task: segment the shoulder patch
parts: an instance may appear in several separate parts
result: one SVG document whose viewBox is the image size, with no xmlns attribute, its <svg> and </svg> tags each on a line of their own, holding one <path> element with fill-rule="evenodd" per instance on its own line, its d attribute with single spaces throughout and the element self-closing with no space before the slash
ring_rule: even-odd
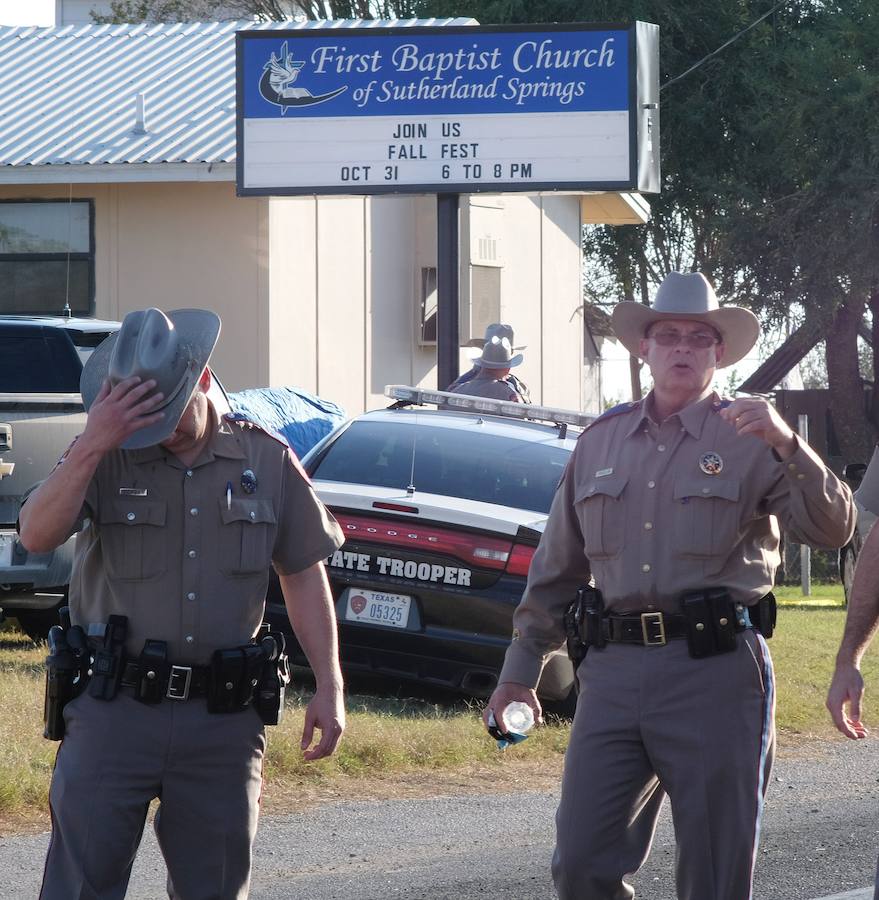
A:
<svg viewBox="0 0 879 900">
<path fill-rule="evenodd" d="M 256 430 L 266 435 L 279 443 L 285 448 L 292 451 L 289 443 L 281 433 L 267 429 L 258 423 L 239 413 L 232 412 L 224 415 L 223 417 L 225 421 L 236 423 L 241 429 Z"/>
</svg>

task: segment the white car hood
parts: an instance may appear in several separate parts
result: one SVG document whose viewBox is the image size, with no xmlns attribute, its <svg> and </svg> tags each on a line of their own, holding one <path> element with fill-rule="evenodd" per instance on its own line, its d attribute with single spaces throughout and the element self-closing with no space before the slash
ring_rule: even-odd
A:
<svg viewBox="0 0 879 900">
<path fill-rule="evenodd" d="M 548 515 L 540 512 L 524 510 L 477 501 L 416 491 L 410 495 L 396 488 L 387 488 L 321 480 L 314 480 L 313 485 L 321 501 L 328 506 L 359 510 L 376 514 L 387 514 L 388 510 L 374 509 L 374 501 L 388 502 L 417 507 L 418 514 L 394 511 L 394 515 L 419 521 L 427 520 L 506 534 L 513 537 L 521 526 L 543 533 Z"/>
</svg>

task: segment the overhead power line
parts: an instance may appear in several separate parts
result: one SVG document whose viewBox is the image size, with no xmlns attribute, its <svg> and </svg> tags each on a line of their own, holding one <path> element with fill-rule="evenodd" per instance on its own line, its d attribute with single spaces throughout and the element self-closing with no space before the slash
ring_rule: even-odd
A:
<svg viewBox="0 0 879 900">
<path fill-rule="evenodd" d="M 682 73 L 667 81 L 660 87 L 660 91 L 681 80 L 700 67 L 707 61 L 716 56 L 775 12 L 780 8 L 789 4 L 793 0 L 780 0 L 773 7 L 753 22 L 733 36 L 719 47 L 701 59 Z"/>
</svg>

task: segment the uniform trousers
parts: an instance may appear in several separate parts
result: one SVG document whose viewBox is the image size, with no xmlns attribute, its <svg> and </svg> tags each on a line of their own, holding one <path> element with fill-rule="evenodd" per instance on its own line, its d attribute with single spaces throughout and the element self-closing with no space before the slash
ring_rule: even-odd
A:
<svg viewBox="0 0 879 900">
<path fill-rule="evenodd" d="M 553 877 L 561 900 L 631 900 L 636 894 L 624 878 L 637 871 L 646 860 L 665 795 L 670 799 L 676 839 L 676 880 L 678 900 L 750 900 L 763 800 L 771 767 L 774 745 L 774 676 L 767 646 L 761 635 L 749 629 L 739 634 L 735 651 L 701 659 L 690 658 L 685 640 L 675 639 L 664 646 L 648 647 L 615 643 L 600 649 L 590 648 L 579 669 L 580 693 L 565 761 L 560 805 L 557 814 L 557 844 L 553 860 Z"/>
<path fill-rule="evenodd" d="M 68 704 L 64 711 L 66 734 L 58 750 L 49 798 L 52 828 L 40 900 L 123 900 L 151 800 L 161 800 L 153 825 L 168 869 L 167 893 L 172 900 L 244 900 L 248 895 L 253 841 L 256 831 L 265 740 L 263 724 L 253 707 L 231 714 L 208 714 L 205 699 L 166 700 L 156 705 L 144 705 L 123 689 L 110 701 L 97 700 L 85 693 Z"/>
</svg>

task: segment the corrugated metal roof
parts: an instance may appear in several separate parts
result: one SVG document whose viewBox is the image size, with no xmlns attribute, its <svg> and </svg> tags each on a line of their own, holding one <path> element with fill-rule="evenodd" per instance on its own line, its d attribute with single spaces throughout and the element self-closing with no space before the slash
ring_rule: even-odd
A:
<svg viewBox="0 0 879 900">
<path fill-rule="evenodd" d="M 235 123 L 235 31 L 249 29 L 261 30 L 475 24 L 471 18 L 393 21 L 381 20 L 353 20 L 261 23 L 250 21 L 197 23 L 36 27 L 0 27 L 0 181 L 9 181 L 2 174 L 16 168 L 16 180 L 40 181 L 51 167 L 80 167 L 116 165 L 208 164 L 233 163 L 236 156 Z M 145 130 L 137 130 L 136 104 L 138 95 L 143 94 Z M 34 177 L 22 178 L 21 167 L 30 167 Z"/>
</svg>

